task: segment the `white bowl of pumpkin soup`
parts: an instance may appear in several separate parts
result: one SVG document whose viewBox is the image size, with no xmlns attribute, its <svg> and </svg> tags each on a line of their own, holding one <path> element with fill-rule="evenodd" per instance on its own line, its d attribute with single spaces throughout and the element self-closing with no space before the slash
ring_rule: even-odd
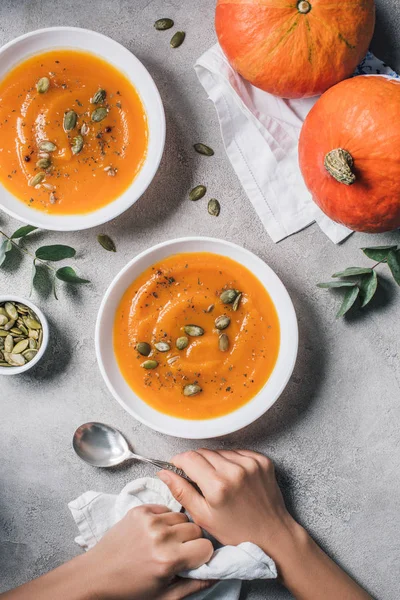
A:
<svg viewBox="0 0 400 600">
<path fill-rule="evenodd" d="M 165 117 L 159 93 L 149 73 L 136 57 L 125 48 L 110 38 L 89 30 L 66 27 L 57 27 L 31 32 L 12 41 L 0 49 L 0 206 L 5 212 L 22 221 L 50 230 L 80 230 L 101 224 L 124 212 L 142 195 L 155 175 L 163 152 L 165 137 Z"/>
<path fill-rule="evenodd" d="M 97 319 L 95 340 L 97 357 L 101 372 L 110 391 L 127 412 L 146 425 L 165 434 L 190 439 L 210 438 L 230 433 L 250 424 L 268 410 L 281 394 L 291 376 L 297 355 L 298 341 L 297 319 L 288 293 L 277 275 L 257 256 L 237 245 L 218 239 L 194 237 L 173 240 L 158 245 L 142 253 L 128 263 L 111 284 L 103 299 Z"/>
</svg>

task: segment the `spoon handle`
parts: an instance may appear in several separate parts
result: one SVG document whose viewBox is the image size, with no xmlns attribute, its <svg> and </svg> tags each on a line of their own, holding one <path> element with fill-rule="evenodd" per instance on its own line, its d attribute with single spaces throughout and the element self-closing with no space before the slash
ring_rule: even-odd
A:
<svg viewBox="0 0 400 600">
<path fill-rule="evenodd" d="M 132 457 L 138 460 L 140 460 L 151 464 L 162 470 L 168 470 L 173 472 L 182 477 L 188 481 L 193 484 L 194 483 L 186 474 L 183 470 L 168 462 L 156 459 L 152 459 L 140 456 L 132 453 Z"/>
</svg>

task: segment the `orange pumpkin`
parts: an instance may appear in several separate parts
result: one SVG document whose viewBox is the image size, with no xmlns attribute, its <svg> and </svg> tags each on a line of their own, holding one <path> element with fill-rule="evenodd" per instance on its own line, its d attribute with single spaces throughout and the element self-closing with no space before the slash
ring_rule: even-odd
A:
<svg viewBox="0 0 400 600">
<path fill-rule="evenodd" d="M 305 182 L 315 201 L 330 218 L 356 231 L 375 233 L 394 230 L 400 227 L 400 80 L 376 75 L 363 75 L 342 82 L 328 90 L 316 103 L 309 113 L 303 125 L 299 142 L 299 163 Z"/>
<path fill-rule="evenodd" d="M 347 2 L 327 0 L 218 0 L 216 10 L 216 30 L 220 45 L 233 68 L 252 84 L 272 94 L 287 98 L 298 98 L 319 95 L 333 85 L 350 76 L 366 53 L 373 34 L 375 19 L 374 0 L 354 0 Z"/>
</svg>

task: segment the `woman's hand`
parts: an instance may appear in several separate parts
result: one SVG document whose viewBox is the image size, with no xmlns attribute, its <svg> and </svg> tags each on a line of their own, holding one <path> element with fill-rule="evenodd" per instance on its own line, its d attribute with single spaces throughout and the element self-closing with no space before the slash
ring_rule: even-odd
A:
<svg viewBox="0 0 400 600">
<path fill-rule="evenodd" d="M 158 505 L 147 505 L 130 510 L 121 521 L 110 530 L 94 548 L 88 552 L 87 558 L 91 561 L 95 569 L 100 567 L 100 588 L 106 592 L 101 597 L 119 600 L 139 600 L 155 598 L 165 600 L 177 600 L 209 586 L 209 583 L 184 580 L 175 581 L 176 575 L 181 571 L 196 568 L 208 561 L 214 551 L 211 542 L 203 537 L 199 526 L 189 522 L 185 514 L 172 512 L 166 507 Z"/>
<path fill-rule="evenodd" d="M 260 546 L 273 557 L 281 537 L 290 535 L 296 527 L 296 523 L 286 509 L 282 495 L 276 481 L 273 463 L 270 459 L 257 453 L 245 450 L 233 451 L 213 451 L 201 449 L 176 456 L 173 460 L 174 464 L 183 469 L 198 485 L 205 497 L 203 497 L 186 481 L 170 471 L 160 471 L 159 476 L 169 487 L 175 498 L 188 510 L 194 521 L 224 544 L 236 545 L 245 541 L 251 541 Z"/>
</svg>

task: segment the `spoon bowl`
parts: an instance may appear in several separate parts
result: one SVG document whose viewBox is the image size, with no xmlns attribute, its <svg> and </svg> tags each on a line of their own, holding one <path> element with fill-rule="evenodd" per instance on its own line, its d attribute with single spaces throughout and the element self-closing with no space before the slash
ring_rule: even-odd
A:
<svg viewBox="0 0 400 600">
<path fill-rule="evenodd" d="M 78 456 L 83 460 L 93 466 L 98 467 L 111 467 L 117 465 L 131 457 L 131 453 L 127 441 L 119 431 L 113 427 L 97 422 L 92 422 L 81 425 L 76 431 L 73 438 L 73 447 Z"/>
</svg>

